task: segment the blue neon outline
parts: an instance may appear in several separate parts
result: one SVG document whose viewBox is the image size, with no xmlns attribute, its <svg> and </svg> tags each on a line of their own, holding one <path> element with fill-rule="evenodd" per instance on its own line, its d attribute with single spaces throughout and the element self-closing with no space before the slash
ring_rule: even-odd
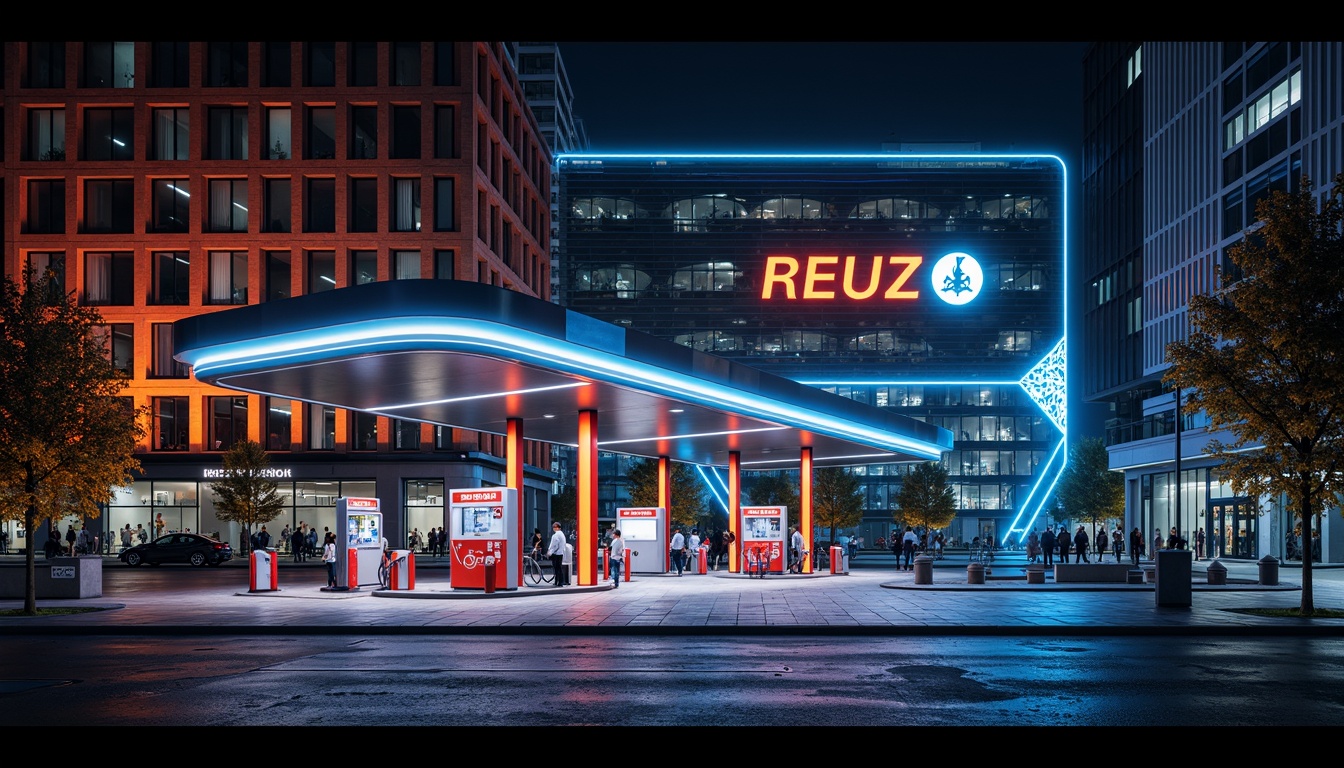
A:
<svg viewBox="0 0 1344 768">
<path fill-rule="evenodd" d="M 720 495 L 714 485 L 707 476 L 707 472 L 713 474 L 717 477 L 717 472 L 712 468 L 707 468 L 702 465 L 695 465 L 697 470 L 701 476 L 702 481 L 709 490 L 721 507 L 727 512 L 728 506 L 725 497 Z"/>
</svg>

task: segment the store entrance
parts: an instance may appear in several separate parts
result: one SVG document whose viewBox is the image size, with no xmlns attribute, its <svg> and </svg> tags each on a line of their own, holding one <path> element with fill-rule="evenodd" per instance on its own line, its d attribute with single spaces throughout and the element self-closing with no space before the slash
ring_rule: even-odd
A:
<svg viewBox="0 0 1344 768">
<path fill-rule="evenodd" d="M 1258 559 L 1257 511 L 1247 498 L 1229 498 L 1225 499 L 1215 499 L 1210 502 L 1210 556 L 1217 558 Z"/>
</svg>

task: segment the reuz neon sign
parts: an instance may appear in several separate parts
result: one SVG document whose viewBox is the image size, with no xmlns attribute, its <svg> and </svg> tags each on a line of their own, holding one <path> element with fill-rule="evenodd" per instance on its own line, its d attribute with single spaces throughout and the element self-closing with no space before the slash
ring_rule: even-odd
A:
<svg viewBox="0 0 1344 768">
<path fill-rule="evenodd" d="M 788 300 L 829 300 L 841 295 L 853 300 L 868 300 L 880 295 L 883 300 L 918 300 L 921 293 L 919 285 L 913 278 L 925 259 L 919 255 L 896 254 L 867 256 L 811 255 L 801 260 L 795 256 L 777 255 L 767 256 L 760 297 L 766 301 L 779 295 Z M 948 253 L 936 261 L 932 269 L 930 289 L 944 302 L 955 305 L 967 304 L 979 294 L 983 283 L 983 273 L 977 261 L 965 252 Z"/>
</svg>

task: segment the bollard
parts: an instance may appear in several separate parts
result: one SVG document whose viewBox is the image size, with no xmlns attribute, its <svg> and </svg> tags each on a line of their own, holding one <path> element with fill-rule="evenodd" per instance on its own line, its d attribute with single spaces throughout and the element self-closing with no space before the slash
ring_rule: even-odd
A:
<svg viewBox="0 0 1344 768">
<path fill-rule="evenodd" d="M 1259 568 L 1259 583 L 1262 585 L 1279 585 L 1279 561 L 1271 555 L 1267 555 L 1258 562 Z"/>
<path fill-rule="evenodd" d="M 979 563 L 972 563 L 967 566 L 967 584 L 985 584 L 985 568 L 983 564 Z"/>
<path fill-rule="evenodd" d="M 1045 566 L 1042 564 L 1029 564 L 1026 569 L 1026 580 L 1027 584 L 1045 584 Z"/>
<path fill-rule="evenodd" d="M 487 555 L 484 560 L 484 592 L 488 594 L 495 592 L 496 561 L 494 555 Z"/>
<path fill-rule="evenodd" d="M 913 561 L 914 583 L 917 585 L 931 585 L 933 582 L 933 557 L 922 554 L 915 557 Z"/>
<path fill-rule="evenodd" d="M 1226 567 L 1216 558 L 1207 568 L 1207 584 L 1212 585 L 1226 585 L 1227 571 Z"/>
<path fill-rule="evenodd" d="M 708 553 L 708 547 L 702 544 L 699 548 L 699 557 L 696 558 L 697 562 L 697 575 L 707 575 L 708 571 L 707 567 Z"/>
</svg>

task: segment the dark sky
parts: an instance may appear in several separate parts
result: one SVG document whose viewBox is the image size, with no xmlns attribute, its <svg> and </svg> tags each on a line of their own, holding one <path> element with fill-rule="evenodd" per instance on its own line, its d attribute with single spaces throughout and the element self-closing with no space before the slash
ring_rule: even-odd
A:
<svg viewBox="0 0 1344 768">
<path fill-rule="evenodd" d="M 1072 42 L 561 42 L 560 49 L 575 94 L 574 110 L 585 123 L 593 152 L 663 150 L 853 152 L 880 151 L 882 142 L 979 141 L 986 152 L 1040 152 L 1060 155 L 1073 168 L 1081 140 L 1082 60 L 1088 43 Z"/>
</svg>

